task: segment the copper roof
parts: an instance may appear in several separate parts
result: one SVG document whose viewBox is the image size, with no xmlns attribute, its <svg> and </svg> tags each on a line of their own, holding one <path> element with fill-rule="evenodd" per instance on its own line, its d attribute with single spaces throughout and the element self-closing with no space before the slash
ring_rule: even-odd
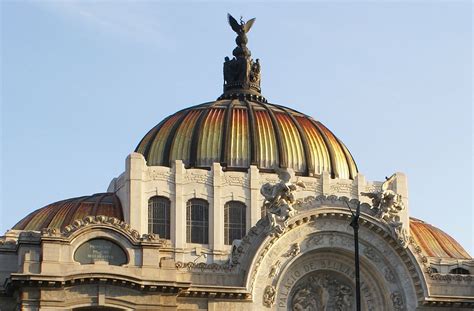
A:
<svg viewBox="0 0 474 311">
<path fill-rule="evenodd" d="M 417 243 L 422 249 L 426 256 L 431 257 L 445 258 L 466 259 L 472 259 L 471 257 L 457 241 L 443 231 L 423 221 L 414 218 L 410 218 L 410 227 L 411 233 Z"/>
<path fill-rule="evenodd" d="M 86 216 L 96 216 L 101 215 L 113 217 L 124 220 L 122 207 L 119 198 L 113 193 L 98 193 L 90 196 L 86 196 L 68 199 L 53 203 L 34 211 L 17 223 L 12 229 L 17 230 L 28 230 L 39 231 L 44 228 L 57 228 L 62 229 L 66 226 L 72 224 L 77 219 L 81 219 Z"/>
<path fill-rule="evenodd" d="M 277 105 L 240 98 L 219 100 L 184 109 L 168 117 L 148 132 L 136 148 L 136 152 L 143 154 L 149 166 L 170 166 L 174 160 L 182 160 L 188 168 L 200 168 L 209 169 L 213 162 L 219 162 L 228 170 L 247 170 L 251 164 L 264 171 L 272 171 L 276 168 L 292 168 L 298 175 L 312 175 L 327 172 L 334 178 L 353 179 L 357 173 L 357 167 L 350 153 L 343 143 L 329 130 L 322 124 L 310 117 L 292 109 Z"/>
</svg>

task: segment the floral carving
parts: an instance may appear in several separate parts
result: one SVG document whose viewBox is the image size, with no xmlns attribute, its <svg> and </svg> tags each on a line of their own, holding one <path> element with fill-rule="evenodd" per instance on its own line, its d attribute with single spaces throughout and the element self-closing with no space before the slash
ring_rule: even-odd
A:
<svg viewBox="0 0 474 311">
<path fill-rule="evenodd" d="M 391 297 L 392 302 L 393 310 L 398 311 L 400 311 L 405 310 L 403 298 L 401 293 L 397 291 L 395 292 L 393 292 L 390 297 Z"/>
<path fill-rule="evenodd" d="M 297 243 L 295 243 L 291 245 L 290 250 L 287 252 L 286 256 L 289 257 L 295 257 L 299 254 L 301 250 L 299 244 Z"/>
<path fill-rule="evenodd" d="M 279 274 L 279 273 L 281 266 L 281 262 L 278 260 L 271 266 L 269 274 L 269 277 L 272 278 Z"/>
<path fill-rule="evenodd" d="M 309 238 L 306 243 L 307 243 L 307 247 L 314 246 L 321 244 L 321 243 L 323 239 L 323 235 L 321 234 L 317 234 Z"/>
<path fill-rule="evenodd" d="M 269 285 L 265 288 L 263 296 L 263 305 L 269 308 L 271 308 L 274 304 L 276 296 L 276 290 L 274 286 Z"/>
<path fill-rule="evenodd" d="M 175 263 L 175 267 L 180 270 L 181 269 L 185 269 L 189 271 L 195 270 L 199 270 L 202 272 L 206 270 L 214 272 L 218 272 L 219 271 L 224 272 L 228 272 L 232 271 L 233 267 L 233 266 L 230 265 L 226 263 L 227 264 L 222 264 L 212 263 L 208 264 L 203 262 L 202 263 L 188 262 L 183 262 L 179 261 Z"/>
<path fill-rule="evenodd" d="M 393 283 L 395 280 L 395 276 L 391 269 L 388 267 L 384 267 L 383 271 L 384 275 L 384 278 L 389 282 Z"/>
<path fill-rule="evenodd" d="M 95 225 L 100 224 L 105 225 L 109 225 L 119 229 L 123 232 L 129 235 L 138 241 L 140 239 L 140 235 L 138 231 L 131 229 L 130 225 L 116 218 L 101 215 L 99 216 L 87 216 L 80 220 L 78 219 L 74 221 L 72 225 L 69 225 L 64 228 L 63 235 L 68 236 L 81 228 L 91 225 Z"/>
<path fill-rule="evenodd" d="M 141 236 L 138 231 L 131 228 L 129 224 L 116 218 L 100 215 L 98 216 L 87 216 L 82 219 L 76 219 L 72 224 L 67 226 L 61 231 L 55 228 L 44 228 L 41 233 L 42 237 L 65 238 L 69 237 L 75 232 L 85 227 L 97 225 L 112 227 L 127 235 L 137 242 L 137 243 L 142 242 L 155 243 L 159 246 L 165 246 L 169 244 L 169 240 L 160 239 L 158 235 L 152 234 L 145 234 Z"/>
<path fill-rule="evenodd" d="M 366 247 L 364 250 L 364 255 L 368 258 L 374 262 L 379 262 L 381 260 L 377 253 L 375 249 L 371 247 Z"/>
<path fill-rule="evenodd" d="M 48 236 L 52 237 L 56 236 L 60 236 L 61 234 L 60 230 L 57 228 L 43 228 L 42 231 L 42 235 L 44 236 Z"/>
</svg>

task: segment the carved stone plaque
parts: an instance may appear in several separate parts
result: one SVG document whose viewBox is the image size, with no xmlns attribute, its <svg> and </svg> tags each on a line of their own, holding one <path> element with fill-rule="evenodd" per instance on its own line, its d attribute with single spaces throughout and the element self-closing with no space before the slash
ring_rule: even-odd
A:
<svg viewBox="0 0 474 311">
<path fill-rule="evenodd" d="M 127 256 L 123 249 L 118 245 L 110 240 L 104 239 L 93 239 L 84 243 L 78 247 L 74 254 L 74 260 L 82 264 L 92 264 L 97 261 L 103 261 L 107 262 L 111 265 L 122 265 L 127 263 Z"/>
</svg>

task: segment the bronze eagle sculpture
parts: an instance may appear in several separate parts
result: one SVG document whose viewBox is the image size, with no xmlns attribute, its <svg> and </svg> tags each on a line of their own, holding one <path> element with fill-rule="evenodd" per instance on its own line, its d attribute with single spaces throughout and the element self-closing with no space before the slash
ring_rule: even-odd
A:
<svg viewBox="0 0 474 311">
<path fill-rule="evenodd" d="M 228 13 L 228 21 L 230 25 L 234 32 L 238 33 L 237 34 L 236 42 L 238 46 L 244 46 L 247 44 L 248 40 L 246 35 L 249 31 L 254 23 L 256 19 L 254 18 L 251 19 L 246 22 L 244 22 L 241 17 L 240 23 L 232 16 Z"/>
</svg>

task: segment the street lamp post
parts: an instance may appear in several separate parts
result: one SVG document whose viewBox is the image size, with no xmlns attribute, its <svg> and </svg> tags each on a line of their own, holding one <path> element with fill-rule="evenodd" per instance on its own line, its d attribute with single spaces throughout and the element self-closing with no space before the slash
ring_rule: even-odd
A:
<svg viewBox="0 0 474 311">
<path fill-rule="evenodd" d="M 360 206 L 360 201 L 358 204 L 355 213 L 353 211 L 348 202 L 345 202 L 349 208 L 352 215 L 350 226 L 354 229 L 354 237 L 355 259 L 355 271 L 356 293 L 356 310 L 361 311 L 361 307 L 360 286 L 360 275 L 359 252 L 359 243 L 358 236 L 359 228 Z"/>
</svg>

